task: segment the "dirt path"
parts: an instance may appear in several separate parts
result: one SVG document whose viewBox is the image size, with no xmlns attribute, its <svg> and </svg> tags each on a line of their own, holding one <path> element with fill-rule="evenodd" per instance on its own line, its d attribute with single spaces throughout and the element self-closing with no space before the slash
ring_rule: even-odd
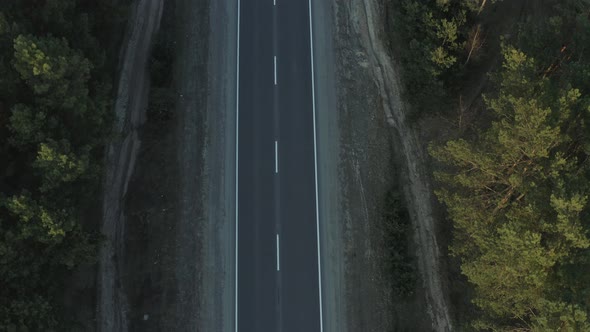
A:
<svg viewBox="0 0 590 332">
<path fill-rule="evenodd" d="M 432 193 L 426 171 L 423 167 L 424 163 L 423 151 L 418 141 L 416 133 L 409 125 L 405 117 L 407 107 L 401 97 L 402 91 L 399 74 L 396 69 L 396 62 L 386 52 L 381 39 L 383 35 L 383 17 L 378 14 L 384 11 L 374 0 L 361 0 L 364 10 L 358 18 L 361 29 L 362 42 L 369 56 L 369 61 L 374 73 L 374 77 L 381 93 L 383 107 L 388 123 L 396 130 L 400 145 L 399 149 L 407 177 L 404 189 L 408 203 L 414 230 L 414 240 L 416 247 L 418 262 L 418 266 L 426 293 L 426 302 L 431 320 L 433 329 L 437 331 L 451 331 L 452 327 L 445 292 L 440 273 L 441 266 L 439 249 L 436 237 L 435 221 L 432 215 Z"/>
<path fill-rule="evenodd" d="M 176 158 L 173 169 L 180 183 L 167 189 L 177 191 L 172 212 L 158 211 L 156 217 L 137 220 L 150 220 L 145 238 L 138 237 L 139 244 L 166 234 L 169 239 L 161 239 L 165 253 L 154 241 L 145 254 L 149 259 L 167 256 L 152 263 L 166 265 L 157 267 L 139 264 L 147 273 L 147 281 L 169 283 L 128 290 L 121 274 L 125 260 L 127 231 L 140 233 L 142 229 L 126 229 L 122 203 L 140 146 L 137 130 L 144 122 L 148 84 L 145 71 L 151 37 L 157 32 L 163 5 L 162 0 L 139 0 L 129 27 L 129 37 L 123 56 L 117 103 L 117 128 L 122 139 L 109 146 L 105 187 L 103 232 L 107 237 L 100 259 L 97 318 L 99 331 L 126 331 L 132 326 L 155 331 L 160 327 L 171 330 L 231 331 L 234 323 L 234 227 L 234 160 L 235 54 L 236 8 L 234 0 L 204 1 L 177 0 L 176 17 L 179 21 L 177 62 L 175 75 L 177 94 L 176 124 L 173 131 L 153 140 L 153 144 L 163 144 L 173 151 L 165 155 Z M 389 331 L 394 325 L 389 281 L 381 266 L 388 259 L 379 251 L 384 245 L 379 222 L 383 195 L 392 184 L 391 159 L 392 125 L 398 134 L 409 181 L 406 187 L 416 231 L 420 266 L 434 329 L 443 332 L 451 329 L 438 271 L 439 257 L 431 214 L 430 193 L 424 171 L 420 168 L 422 153 L 415 134 L 406 124 L 403 105 L 399 97 L 399 82 L 391 60 L 381 46 L 375 5 L 369 0 L 313 1 L 314 5 L 318 123 L 318 141 L 321 219 L 325 331 Z M 134 308 L 129 309 L 127 294 L 151 288 L 167 290 L 147 300 L 141 293 L 133 302 Z M 140 178 L 154 178 L 149 175 L 157 170 L 157 162 L 153 164 Z M 142 314 L 142 310 L 159 309 L 152 319 Z M 148 150 L 142 160 L 150 161 Z M 129 324 L 129 311 L 134 321 Z"/>
<path fill-rule="evenodd" d="M 233 249 L 235 124 L 235 36 L 237 20 L 236 0 L 206 1 L 176 0 L 138 0 L 129 25 L 128 39 L 122 52 L 121 73 L 116 105 L 117 118 L 116 129 L 122 138 L 109 146 L 106 171 L 103 232 L 108 238 L 100 254 L 97 324 L 98 331 L 232 331 L 234 324 L 234 253 Z M 146 71 L 151 42 L 158 30 L 161 18 L 166 45 L 174 45 L 174 87 L 175 109 L 170 111 L 167 119 L 153 118 L 146 122 L 147 95 L 149 88 L 149 76 Z"/>
<path fill-rule="evenodd" d="M 318 120 L 320 200 L 322 224 L 323 291 L 326 331 L 448 331 L 452 329 L 446 301 L 445 289 L 440 277 L 440 256 L 432 213 L 432 197 L 426 172 L 423 168 L 423 152 L 416 135 L 405 119 L 405 106 L 401 98 L 401 88 L 394 61 L 386 52 L 381 40 L 383 23 L 379 6 L 375 0 L 333 0 L 330 5 L 319 5 L 314 23 L 320 27 L 315 35 L 318 94 Z M 385 194 L 398 180 L 403 186 L 414 229 L 414 247 L 422 283 L 413 297 L 401 299 L 392 293 L 391 276 L 386 269 L 389 260 L 382 217 Z M 395 174 L 396 164 L 402 169 L 401 174 Z M 321 19 L 333 28 L 322 27 Z"/>
<path fill-rule="evenodd" d="M 341 332 L 352 331 L 390 331 L 393 316 L 389 280 L 383 269 L 387 259 L 381 250 L 383 237 L 381 224 L 382 200 L 385 192 L 389 189 L 392 179 L 388 128 L 384 121 L 379 103 L 379 92 L 374 82 L 350 11 L 349 2 L 337 1 L 314 1 L 314 36 L 318 149 L 318 166 L 323 297 L 324 323 L 325 331 Z"/>
<path fill-rule="evenodd" d="M 332 168 L 331 173 L 337 174 L 338 181 L 332 194 L 338 197 L 336 210 L 329 219 L 324 219 L 325 226 L 337 238 L 332 241 L 332 252 L 338 255 L 337 264 L 328 262 L 326 267 L 333 265 L 340 268 L 333 270 L 331 278 L 342 281 L 340 288 L 330 287 L 339 292 L 331 301 L 338 301 L 336 316 L 329 319 L 331 331 L 391 331 L 393 313 L 390 280 L 383 268 L 388 260 L 383 249 L 383 229 L 381 220 L 384 196 L 392 183 L 390 134 L 381 110 L 379 91 L 373 79 L 366 53 L 360 42 L 358 24 L 354 21 L 356 9 L 350 1 L 332 1 L 334 63 L 335 71 L 333 82 L 336 88 L 337 107 L 331 111 L 336 114 L 326 117 L 335 119 L 339 135 L 337 145 L 337 167 Z M 324 127 L 319 127 L 320 137 Z"/>
<path fill-rule="evenodd" d="M 149 86 L 149 80 L 146 75 L 146 64 L 153 37 L 158 29 L 163 6 L 163 0 L 139 0 L 135 6 L 128 25 L 124 51 L 122 53 L 120 76 L 115 107 L 116 118 L 115 131 L 121 138 L 108 146 L 105 166 L 105 170 L 102 232 L 106 239 L 99 256 L 97 295 L 97 331 L 126 331 L 128 325 L 127 316 L 127 299 L 120 283 L 121 259 L 124 248 L 125 218 L 122 211 L 122 200 L 126 193 L 128 183 L 134 168 L 140 144 L 138 137 L 137 130 L 145 120 L 146 97 Z"/>
</svg>

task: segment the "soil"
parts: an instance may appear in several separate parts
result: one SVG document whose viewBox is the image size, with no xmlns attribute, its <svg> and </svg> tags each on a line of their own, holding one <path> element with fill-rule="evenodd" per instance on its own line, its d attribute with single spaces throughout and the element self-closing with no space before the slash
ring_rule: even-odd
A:
<svg viewBox="0 0 590 332">
<path fill-rule="evenodd" d="M 487 7 L 480 15 L 479 21 L 482 27 L 483 43 L 482 48 L 471 61 L 464 73 L 458 95 L 458 99 L 452 109 L 441 112 L 433 112 L 434 116 L 422 116 L 416 127 L 424 146 L 430 142 L 447 140 L 453 137 L 457 137 L 467 132 L 477 131 L 482 124 L 489 123 L 489 115 L 483 101 L 482 95 L 490 85 L 490 77 L 488 73 L 492 72 L 501 65 L 502 60 L 501 49 L 501 36 L 509 42 L 512 35 L 518 28 L 518 24 L 526 12 L 531 12 L 532 8 L 538 4 L 526 0 L 499 1 Z"/>
<path fill-rule="evenodd" d="M 122 247 L 115 242 L 124 233 L 124 218 L 121 213 L 123 197 L 135 162 L 139 144 L 137 131 L 144 121 L 144 114 L 148 85 L 148 80 L 144 68 L 149 52 L 152 37 L 158 29 L 161 11 L 161 7 L 159 1 L 145 1 L 123 0 L 118 5 L 126 6 L 124 13 L 117 13 L 113 18 L 113 24 L 102 31 L 111 39 L 104 45 L 107 53 L 107 62 L 112 64 L 115 81 L 115 117 L 113 141 L 105 148 L 105 173 L 103 185 L 103 197 L 93 206 L 88 208 L 82 222 L 83 227 L 92 232 L 100 233 L 104 236 L 98 262 L 90 262 L 81 266 L 67 278 L 64 296 L 64 315 L 73 324 L 72 331 L 95 331 L 102 328 L 109 330 L 125 327 L 127 323 L 121 314 L 126 311 L 126 300 L 124 294 L 119 277 Z M 135 83 L 131 88 L 129 82 Z"/>
<path fill-rule="evenodd" d="M 448 301 L 448 295 L 445 251 L 440 249 L 437 238 L 440 233 L 440 225 L 433 215 L 435 201 L 430 188 L 430 179 L 425 164 L 423 147 L 415 128 L 411 127 L 405 117 L 407 106 L 402 98 L 402 88 L 395 60 L 383 48 L 384 9 L 374 0 L 352 0 L 344 2 L 336 2 L 334 6 L 335 28 L 335 45 L 337 61 L 339 110 L 341 135 L 340 173 L 343 196 L 342 218 L 345 238 L 347 313 L 348 327 L 352 331 L 452 331 Z M 391 275 L 387 272 L 388 260 L 384 226 L 382 222 L 385 193 L 399 183 L 403 188 L 411 217 L 413 234 L 410 248 L 415 255 L 420 279 L 412 298 L 401 298 L 392 292 Z"/>
<path fill-rule="evenodd" d="M 383 12 L 375 0 L 334 1 L 329 6 L 326 1 L 320 14 L 331 18 L 323 27 L 315 17 L 317 31 L 315 43 L 331 49 L 318 56 L 318 112 L 334 109 L 334 114 L 318 115 L 320 197 L 322 218 L 322 253 L 326 331 L 450 331 L 451 327 L 447 304 L 448 292 L 445 251 L 439 249 L 440 224 L 425 162 L 423 136 L 405 120 L 405 108 L 395 62 L 381 45 Z M 213 1 L 166 0 L 162 20 L 162 33 L 176 41 L 175 82 L 176 108 L 167 119 L 149 116 L 137 133 L 141 145 L 124 202 L 123 237 L 114 237 L 118 270 L 113 289 L 124 289 L 126 306 L 111 310 L 121 312 L 125 324 L 110 330 L 155 331 L 228 331 L 233 327 L 233 271 L 232 240 L 233 162 L 232 109 L 235 97 L 232 58 L 235 9 L 232 0 Z M 413 225 L 412 250 L 416 255 L 421 278 L 412 297 L 402 299 L 393 293 L 388 267 L 386 233 L 382 218 L 386 193 L 397 185 L 403 186 Z M 209 22 L 208 16 L 220 18 Z"/>
<path fill-rule="evenodd" d="M 339 2 L 334 6 L 335 28 L 335 47 L 337 63 L 337 76 L 339 124 L 341 135 L 340 173 L 342 192 L 342 223 L 344 239 L 345 271 L 346 276 L 347 328 L 351 331 L 415 331 L 419 324 L 415 324 L 413 313 L 424 313 L 413 304 L 420 301 L 396 298 L 392 291 L 392 283 L 387 270 L 388 262 L 385 229 L 382 218 L 386 194 L 398 180 L 394 172 L 395 156 L 393 138 L 394 133 L 389 126 L 382 104 L 381 91 L 376 82 L 368 54 L 361 42 L 362 25 L 358 24 L 363 10 L 361 1 Z"/>
<path fill-rule="evenodd" d="M 149 86 L 149 76 L 146 70 L 153 38 L 158 31 L 162 10 L 162 2 L 158 0 L 138 0 L 133 7 L 128 24 L 126 35 L 121 54 L 120 76 L 118 81 L 114 111 L 115 113 L 114 133 L 117 137 L 106 148 L 103 204 L 101 232 L 105 238 L 98 256 L 96 328 L 100 331 L 124 331 L 128 329 L 128 301 L 124 282 L 121 278 L 125 271 L 123 263 L 126 259 L 124 242 L 126 221 L 123 200 L 127 192 L 129 180 L 134 170 L 141 143 L 138 137 L 138 130 L 145 121 L 145 111 Z"/>
<path fill-rule="evenodd" d="M 109 153 L 110 174 L 121 174 L 107 176 L 106 185 L 105 218 L 103 230 L 107 238 L 101 254 L 99 305 L 97 320 L 98 331 L 171 331 L 198 330 L 201 286 L 203 261 L 202 237 L 205 228 L 204 189 L 205 178 L 204 165 L 206 126 L 209 1 L 168 0 L 160 3 L 156 0 L 138 0 L 136 7 L 155 9 L 157 22 L 151 15 L 155 12 L 141 12 L 130 25 L 132 31 L 128 48 L 122 55 L 132 57 L 123 67 L 118 96 L 118 120 L 116 128 L 126 139 L 115 142 Z M 146 113 L 150 78 L 148 72 L 152 37 L 157 31 L 162 17 L 159 35 L 173 49 L 174 65 L 168 69 L 173 72 L 174 79 L 168 88 L 174 97 L 176 106 L 164 113 L 158 110 Z M 130 75 L 128 71 L 141 73 Z"/>
<path fill-rule="evenodd" d="M 387 13 L 384 3 L 374 0 L 333 1 L 334 46 L 336 63 L 337 113 L 340 134 L 339 183 L 341 209 L 339 219 L 344 242 L 344 259 L 346 318 L 345 327 L 351 331 L 450 331 L 463 325 L 467 315 L 473 314 L 473 307 L 469 302 L 471 290 L 460 273 L 458 260 L 449 257 L 447 249 L 451 239 L 451 230 L 442 206 L 434 198 L 431 160 L 425 152 L 429 142 L 475 127 L 485 113 L 481 94 L 490 82 L 487 73 L 500 64 L 500 36 L 508 37 L 522 16 L 525 6 L 532 6 L 533 2 L 524 0 L 504 1 L 488 7 L 481 14 L 485 34 L 484 53 L 471 60 L 476 63 L 466 75 L 460 106 L 455 119 L 436 115 L 413 123 L 405 117 L 411 106 L 404 100 L 402 79 L 395 49 L 401 46 L 398 36 L 385 34 L 386 20 L 396 16 Z M 387 243 L 382 219 L 385 192 L 398 186 L 402 187 L 412 222 L 411 252 L 416 255 L 416 266 L 420 276 L 413 296 L 404 298 L 397 296 L 392 290 L 391 276 L 388 271 Z M 395 1 L 387 3 L 388 10 L 396 11 Z M 393 44 L 392 53 L 385 46 L 388 42 Z M 332 231 L 340 229 L 332 224 Z"/>
<path fill-rule="evenodd" d="M 179 200 L 178 185 L 181 181 L 176 160 L 176 130 L 179 113 L 174 110 L 167 112 L 165 117 L 148 106 L 147 121 L 140 129 L 139 137 L 142 142 L 135 170 L 131 179 L 125 202 L 125 213 L 127 217 L 125 237 L 124 273 L 120 276 L 126 290 L 129 304 L 127 315 L 130 331 L 164 331 L 173 329 L 176 314 L 174 304 L 177 300 L 175 265 L 177 223 L 179 211 Z M 175 1 L 168 0 L 164 3 L 159 39 L 175 40 Z"/>
<path fill-rule="evenodd" d="M 175 131 L 177 114 L 173 114 L 169 120 L 148 119 L 141 131 L 142 148 L 139 155 L 135 172 L 130 182 L 126 203 L 127 222 L 125 236 L 125 272 L 122 276 L 129 301 L 129 331 L 161 331 L 170 330 L 170 321 L 174 320 L 174 304 L 177 298 L 175 283 L 175 239 L 179 209 L 177 188 L 180 181 L 177 163 L 173 162 L 176 158 L 175 151 L 176 142 Z M 166 6 L 173 2 L 167 1 Z"/>
<path fill-rule="evenodd" d="M 205 145 L 203 151 L 204 180 L 202 192 L 205 212 L 202 242 L 203 254 L 201 291 L 199 300 L 201 318 L 196 331 L 234 331 L 235 315 L 235 230 L 235 178 L 236 108 L 237 0 L 216 0 L 209 3 L 208 14 L 211 19 L 205 19 L 199 24 L 208 24 L 208 57 L 206 62 L 197 62 L 209 73 L 207 77 L 206 104 L 196 106 L 205 111 Z M 193 53 L 203 52 L 203 45 L 195 44 Z M 200 17 L 204 11 L 186 14 L 189 18 Z M 192 30 L 194 34 L 202 34 L 202 29 L 198 30 L 199 22 L 193 22 L 197 29 Z M 203 75 L 203 72 L 187 73 L 187 76 Z M 190 137 L 185 144 L 192 145 Z M 189 5 L 196 1 L 185 0 Z M 203 6 L 193 3 L 193 7 Z"/>
<path fill-rule="evenodd" d="M 384 194 L 392 186 L 393 174 L 389 171 L 391 160 L 391 147 L 389 141 L 390 134 L 380 106 L 380 98 L 378 89 L 373 82 L 372 73 L 368 67 L 367 57 L 354 31 L 351 13 L 352 8 L 339 4 L 336 9 L 338 14 L 336 18 L 337 34 L 336 50 L 338 60 L 338 92 L 341 139 L 341 156 L 340 173 L 343 179 L 343 231 L 345 245 L 346 283 L 346 291 L 348 306 L 347 315 L 348 319 L 347 326 L 350 331 L 389 331 L 392 325 L 391 288 L 382 268 L 385 264 L 386 258 L 381 255 L 384 238 L 379 230 Z"/>
<path fill-rule="evenodd" d="M 192 331 L 199 330 L 203 284 L 203 276 L 206 272 L 203 240 L 207 225 L 205 204 L 207 197 L 204 189 L 206 181 L 205 166 L 207 82 L 208 32 L 209 3 L 205 1 L 193 2 L 182 0 L 166 0 L 159 37 L 174 45 L 174 79 L 169 89 L 174 94 L 176 107 L 163 117 L 157 110 L 148 113 L 147 121 L 140 133 L 142 145 L 126 199 L 127 228 L 125 234 L 125 273 L 122 277 L 129 302 L 128 318 L 130 331 Z"/>
</svg>

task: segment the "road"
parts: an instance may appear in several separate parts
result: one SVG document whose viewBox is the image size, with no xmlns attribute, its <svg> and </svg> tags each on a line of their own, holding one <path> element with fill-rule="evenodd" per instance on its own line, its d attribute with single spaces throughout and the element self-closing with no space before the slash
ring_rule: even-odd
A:
<svg viewBox="0 0 590 332">
<path fill-rule="evenodd" d="M 313 81 L 310 36 L 310 2 L 303 0 L 240 0 L 238 68 L 237 175 L 236 214 L 237 240 L 237 318 L 236 329 L 241 332 L 287 331 L 300 331 L 313 332 L 322 330 L 318 246 L 317 193 L 315 157 Z"/>
</svg>

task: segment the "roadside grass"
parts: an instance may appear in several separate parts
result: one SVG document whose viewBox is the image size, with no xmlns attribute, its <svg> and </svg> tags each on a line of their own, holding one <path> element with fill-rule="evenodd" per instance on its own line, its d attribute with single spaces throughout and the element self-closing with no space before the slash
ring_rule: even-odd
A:
<svg viewBox="0 0 590 332">
<path fill-rule="evenodd" d="M 168 26 L 171 22 L 162 22 L 162 27 L 156 38 L 152 51 L 149 65 L 149 69 L 151 85 L 149 94 L 147 116 L 149 121 L 165 122 L 172 119 L 175 105 L 174 80 L 174 38 L 170 36 L 170 31 L 175 31 Z"/>
<path fill-rule="evenodd" d="M 388 261 L 387 269 L 389 272 L 392 284 L 393 292 L 396 297 L 405 298 L 411 297 L 415 292 L 418 277 L 415 265 L 415 259 L 409 250 L 410 246 L 409 239 L 412 239 L 410 226 L 411 224 L 408 211 L 398 187 L 394 187 L 385 194 L 385 206 L 383 215 L 385 235 L 385 239 Z"/>
</svg>

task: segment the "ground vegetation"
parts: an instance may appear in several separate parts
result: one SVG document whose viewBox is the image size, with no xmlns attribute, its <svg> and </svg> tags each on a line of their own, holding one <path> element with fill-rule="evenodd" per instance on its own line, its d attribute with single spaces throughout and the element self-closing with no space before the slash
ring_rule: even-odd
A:
<svg viewBox="0 0 590 332">
<path fill-rule="evenodd" d="M 94 262 L 100 236 L 88 226 L 99 219 L 91 213 L 98 204 L 104 145 L 110 138 L 112 115 L 112 79 L 116 63 L 113 33 L 109 28 L 119 26 L 125 16 L 125 2 L 115 6 L 109 1 L 50 0 L 36 1 L 30 0 L 18 1 L 11 0 L 0 3 L 0 286 L 0 331 L 47 331 L 66 330 L 71 323 L 61 309 L 65 277 L 81 264 Z"/>
<path fill-rule="evenodd" d="M 395 185 L 385 196 L 384 220 L 385 224 L 384 231 L 388 261 L 387 267 L 389 274 L 393 276 L 392 281 L 392 286 L 395 296 L 403 298 L 407 298 L 414 294 L 418 278 L 415 266 L 416 263 L 410 249 L 411 228 L 410 217 L 402 197 L 401 190 Z"/>
<path fill-rule="evenodd" d="M 590 284 L 582 276 L 590 270 L 590 230 L 588 200 L 590 177 L 588 162 L 590 137 L 587 125 L 590 112 L 590 2 L 583 0 L 548 1 L 542 4 L 524 2 L 516 24 L 506 31 L 491 33 L 490 17 L 498 14 L 505 2 L 459 0 L 420 1 L 400 0 L 401 13 L 390 27 L 399 31 L 397 37 L 407 43 L 407 48 L 397 52 L 402 64 L 407 95 L 417 124 L 428 118 L 437 118 L 450 126 L 438 130 L 442 133 L 430 146 L 435 178 L 438 184 L 436 195 L 446 208 L 449 229 L 453 229 L 449 252 L 457 259 L 460 273 L 474 291 L 465 293 L 472 305 L 466 320 L 457 324 L 461 329 L 484 331 L 590 331 Z M 482 102 L 465 104 L 465 91 L 470 91 Z M 461 123 L 465 111 L 477 114 L 468 125 Z M 483 81 L 475 88 L 466 85 Z"/>
</svg>

